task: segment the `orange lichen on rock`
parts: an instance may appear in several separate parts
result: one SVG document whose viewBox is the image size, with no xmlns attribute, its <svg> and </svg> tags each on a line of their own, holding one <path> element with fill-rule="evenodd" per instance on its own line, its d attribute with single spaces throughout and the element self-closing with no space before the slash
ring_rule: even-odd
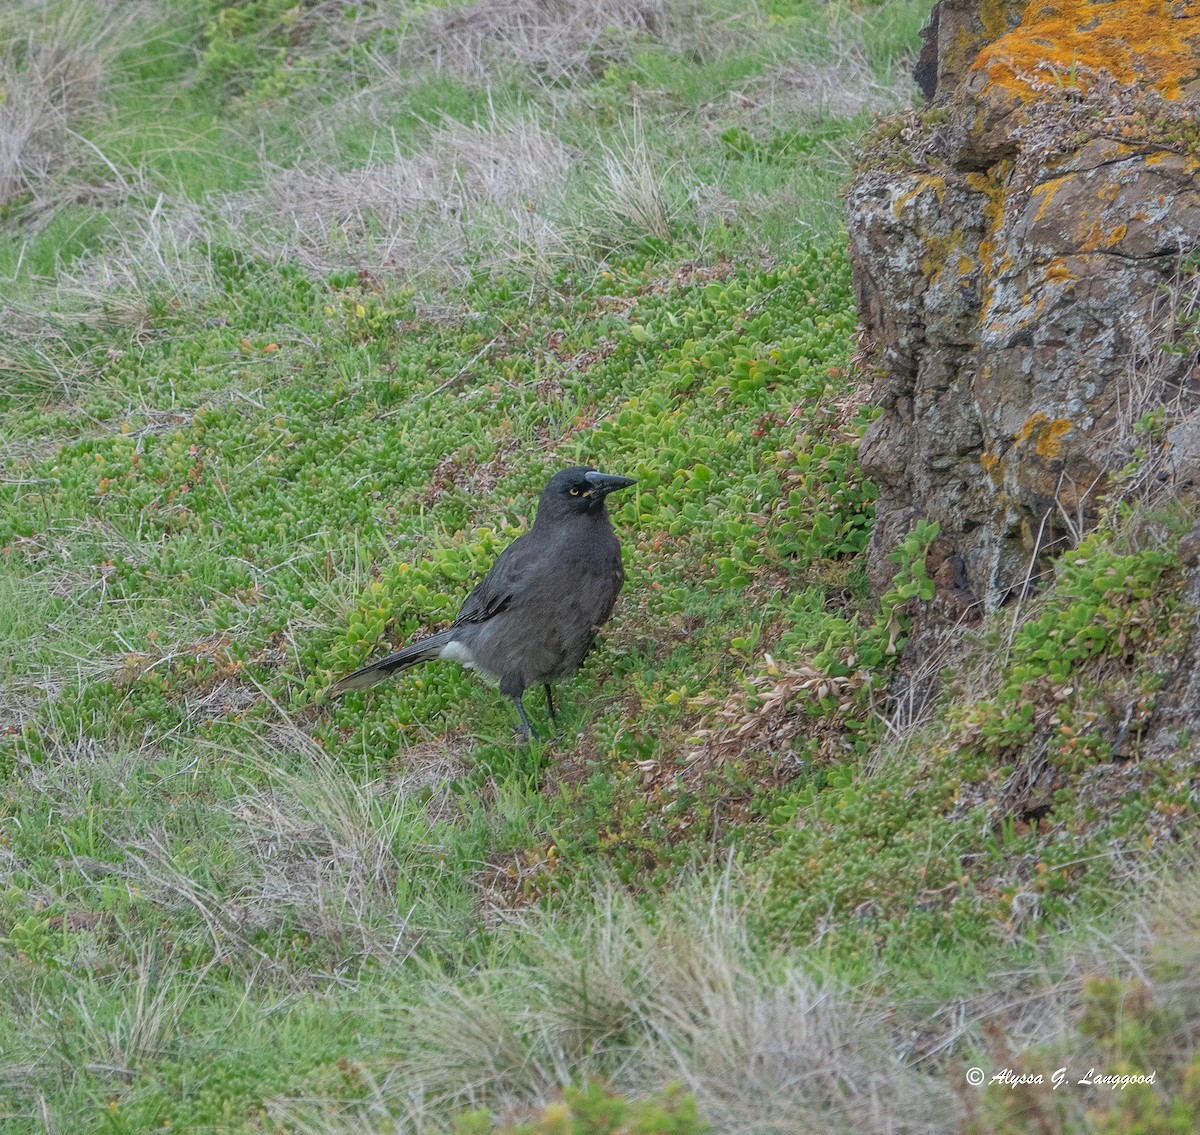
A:
<svg viewBox="0 0 1200 1135">
<path fill-rule="evenodd" d="M 1058 257 L 1047 262 L 1043 274 L 1045 281 L 1064 284 L 1076 280 L 1077 276 L 1067 267 L 1064 258 Z"/>
<path fill-rule="evenodd" d="M 1163 337 L 1163 289 L 1177 289 L 1179 265 L 1195 250 L 1200 223 L 1200 0 L 943 0 L 927 43 L 939 53 L 930 106 L 878 131 L 850 189 L 849 226 L 856 294 L 891 395 L 859 447 L 861 469 L 880 487 L 868 575 L 877 594 L 891 585 L 895 568 L 887 556 L 909 531 L 914 513 L 938 520 L 968 591 L 984 607 L 1002 604 L 1013 582 L 1030 579 L 1030 551 L 1065 546 L 1098 522 L 1105 479 L 1126 466 L 1137 439 L 1107 426 L 1124 408 L 1130 363 Z M 1194 380 L 1195 353 L 1159 351 L 1141 380 L 1168 402 Z M 975 59 L 960 71 L 955 60 L 972 43 Z M 920 650 L 939 641 L 930 630 Z"/>
<path fill-rule="evenodd" d="M 969 188 L 985 196 L 988 200 L 982 206 L 984 215 L 987 219 L 990 227 L 994 229 L 997 225 L 1003 210 L 1003 192 L 998 183 L 1000 179 L 983 172 L 971 171 L 966 174 L 965 181 Z M 1003 173 L 1007 174 L 1011 167 L 1009 163 L 1003 163 Z"/>
<path fill-rule="evenodd" d="M 1044 412 L 1038 411 L 1031 415 L 1014 435 L 1014 443 L 1019 446 L 1027 442 L 1037 428 L 1047 422 L 1048 418 Z"/>
<path fill-rule="evenodd" d="M 1061 456 L 1061 443 L 1064 436 L 1073 428 L 1070 420 L 1063 418 L 1056 418 L 1046 423 L 1044 427 L 1038 431 L 1038 437 L 1035 446 L 1035 450 L 1039 457 L 1049 460 Z"/>
<path fill-rule="evenodd" d="M 1176 150 L 1165 149 L 1144 155 L 1145 166 L 1152 168 L 1177 160 L 1180 156 Z M 1186 155 L 1182 171 L 1185 176 L 1200 172 L 1200 158 Z"/>
<path fill-rule="evenodd" d="M 1031 191 L 1031 196 L 1041 198 L 1037 213 L 1034 218 L 1035 223 L 1041 221 L 1058 188 L 1068 181 L 1068 177 L 1058 177 L 1034 186 Z"/>
<path fill-rule="evenodd" d="M 1009 10 L 1015 11 L 1016 7 L 1006 0 L 982 0 L 979 7 L 979 17 L 986 40 L 990 42 L 997 40 L 1007 31 L 1009 24 Z"/>
<path fill-rule="evenodd" d="M 926 279 L 932 279 L 940 274 L 946 267 L 951 265 L 958 267 L 962 259 L 960 247 L 964 239 L 964 234 L 960 231 L 955 231 L 941 238 L 931 236 L 927 241 L 927 252 L 921 261 L 921 271 Z"/>
<path fill-rule="evenodd" d="M 1065 88 L 1087 88 L 1091 74 L 1106 71 L 1120 83 L 1138 83 L 1154 88 L 1166 98 L 1176 98 L 1200 77 L 1200 4 L 1194 2 L 1173 3 L 1168 0 L 1060 0 L 1054 3 L 1031 0 L 1020 26 L 981 50 L 971 70 L 986 73 L 989 80 L 1027 101 L 1039 96 L 1049 82 Z"/>
<path fill-rule="evenodd" d="M 996 277 L 1011 267 L 1011 259 L 1006 252 L 998 258 L 997 253 L 1001 246 L 997 238 L 1004 215 L 1006 185 L 1013 166 L 1010 161 L 1002 161 L 986 173 L 969 172 L 965 179 L 968 186 L 986 198 L 981 210 L 987 223 L 987 235 L 980 242 L 978 248 L 980 260 L 985 273 L 982 306 L 985 313 L 990 308 L 992 291 Z"/>
<path fill-rule="evenodd" d="M 1123 223 L 1110 229 L 1098 220 L 1087 226 L 1081 233 L 1079 248 L 1081 252 L 1103 251 L 1112 247 L 1124 239 L 1127 233 L 1127 225 Z"/>
<path fill-rule="evenodd" d="M 915 183 L 913 188 L 904 191 L 895 198 L 892 205 L 893 215 L 899 218 L 907 206 L 922 193 L 928 189 L 933 189 L 940 205 L 944 202 L 945 179 L 937 175 L 921 175 L 909 180 Z"/>
<path fill-rule="evenodd" d="M 1034 443 L 1034 450 L 1039 457 L 1050 460 L 1061 456 L 1062 440 L 1073 427 L 1073 423 L 1067 418 L 1050 419 L 1044 412 L 1038 411 L 1029 417 L 1020 429 L 1014 434 L 1014 442 L 1017 447 L 1025 445 L 1032 439 Z"/>
</svg>

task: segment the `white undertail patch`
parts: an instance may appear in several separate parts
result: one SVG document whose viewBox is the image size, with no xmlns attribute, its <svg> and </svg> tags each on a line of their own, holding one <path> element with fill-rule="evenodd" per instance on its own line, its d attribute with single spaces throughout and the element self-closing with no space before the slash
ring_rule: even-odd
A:
<svg viewBox="0 0 1200 1135">
<path fill-rule="evenodd" d="M 458 662 L 468 669 L 474 667 L 474 658 L 472 653 L 466 645 L 460 642 L 452 641 L 442 647 L 439 652 L 438 658 Z"/>
</svg>

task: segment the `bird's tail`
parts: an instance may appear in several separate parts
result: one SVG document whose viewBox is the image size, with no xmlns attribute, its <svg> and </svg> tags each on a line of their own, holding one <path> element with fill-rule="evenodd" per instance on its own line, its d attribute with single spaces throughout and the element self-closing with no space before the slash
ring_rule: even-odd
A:
<svg viewBox="0 0 1200 1135">
<path fill-rule="evenodd" d="M 449 643 L 453 631 L 447 630 L 413 643 L 348 675 L 334 684 L 328 691 L 329 696 L 336 697 L 347 691 L 366 689 L 393 675 L 420 663 L 439 657 L 442 649 Z"/>
</svg>

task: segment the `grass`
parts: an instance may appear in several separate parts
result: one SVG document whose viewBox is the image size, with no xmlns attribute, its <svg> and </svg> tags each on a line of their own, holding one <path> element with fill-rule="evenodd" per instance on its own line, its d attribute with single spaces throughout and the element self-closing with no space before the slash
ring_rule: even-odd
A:
<svg viewBox="0 0 1200 1135">
<path fill-rule="evenodd" d="M 0 349 L 0 1114 L 12 1130 L 487 1130 L 636 1104 L 649 1130 L 1021 1130 L 1001 1097 L 959 1094 L 955 1060 L 1047 1059 L 1065 1049 L 1132 1066 L 1161 1058 L 1162 1091 L 1068 1119 L 1081 1132 L 1186 1102 L 1195 992 L 1153 953 L 1188 950 L 1196 903 L 1186 871 L 1168 885 L 1181 925 L 1148 937 L 1127 912 L 1134 886 L 1160 871 L 1154 850 L 1193 833 L 1193 780 L 1185 755 L 1137 749 L 1166 667 L 1188 635 L 1178 545 L 1193 520 L 1184 502 L 1119 508 L 1060 563 L 1056 580 L 966 644 L 948 694 L 907 719 L 886 700 L 908 607 L 928 596 L 923 528 L 898 549 L 894 589 L 872 600 L 862 566 L 875 492 L 853 457 L 872 410 L 853 360 L 855 319 L 837 192 L 869 114 L 902 99 L 921 6 L 764 5 L 757 13 L 656 3 L 343 8 L 258 1 L 236 7 L 138 6 L 97 60 L 95 107 L 0 215 L 0 284 L 11 312 Z M 443 625 L 499 550 L 527 526 L 547 475 L 579 460 L 640 479 L 613 507 L 629 578 L 615 617 L 578 677 L 561 689 L 559 736 L 520 747 L 504 699 L 449 664 L 330 704 L 327 685 L 378 652 Z M 19 10 L 34 41 L 91 8 Z M 1055 1032 L 1014 1008 L 1023 998 L 1057 1006 Z M 1119 720 L 1137 761 L 1111 759 Z M 1108 985 L 1085 987 L 1083 956 Z"/>
</svg>

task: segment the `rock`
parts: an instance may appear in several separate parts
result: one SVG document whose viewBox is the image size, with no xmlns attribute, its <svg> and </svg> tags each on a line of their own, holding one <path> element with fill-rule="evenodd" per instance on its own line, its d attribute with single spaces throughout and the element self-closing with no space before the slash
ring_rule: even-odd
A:
<svg viewBox="0 0 1200 1135">
<path fill-rule="evenodd" d="M 1021 590 L 1038 560 L 1091 526 L 1109 477 L 1130 459 L 1137 415 L 1200 385 L 1195 356 L 1159 350 L 1173 329 L 1168 292 L 1185 257 L 1200 246 L 1200 6 L 1133 0 L 1067 0 L 1043 7 L 998 0 L 943 0 L 933 11 L 922 58 L 932 106 L 883 121 L 866 144 L 847 199 L 851 257 L 859 311 L 880 370 L 873 397 L 884 410 L 863 439 L 859 460 L 881 489 L 868 570 L 876 592 L 886 589 L 895 566 L 885 558 L 921 516 L 940 522 L 938 591 L 946 620 L 997 607 Z M 1200 427 L 1179 425 L 1169 440 L 1177 454 L 1172 475 L 1179 484 L 1198 476 Z M 937 634 L 936 618 L 924 614 L 916 638 Z"/>
<path fill-rule="evenodd" d="M 1200 566 L 1200 528 L 1189 533 L 1181 539 L 1179 549 L 1180 560 L 1183 567 L 1190 570 Z"/>
<path fill-rule="evenodd" d="M 1194 489 L 1200 482 L 1200 412 L 1193 412 L 1183 417 L 1167 432 L 1166 473 L 1178 490 Z M 1180 553 L 1182 558 L 1185 553 L 1185 544 L 1181 544 Z"/>
<path fill-rule="evenodd" d="M 917 84 L 928 99 L 951 92 L 964 76 L 983 47 L 1020 24 L 1027 3 L 1021 0 L 939 0 L 922 32 L 923 47 L 914 74 Z"/>
</svg>

